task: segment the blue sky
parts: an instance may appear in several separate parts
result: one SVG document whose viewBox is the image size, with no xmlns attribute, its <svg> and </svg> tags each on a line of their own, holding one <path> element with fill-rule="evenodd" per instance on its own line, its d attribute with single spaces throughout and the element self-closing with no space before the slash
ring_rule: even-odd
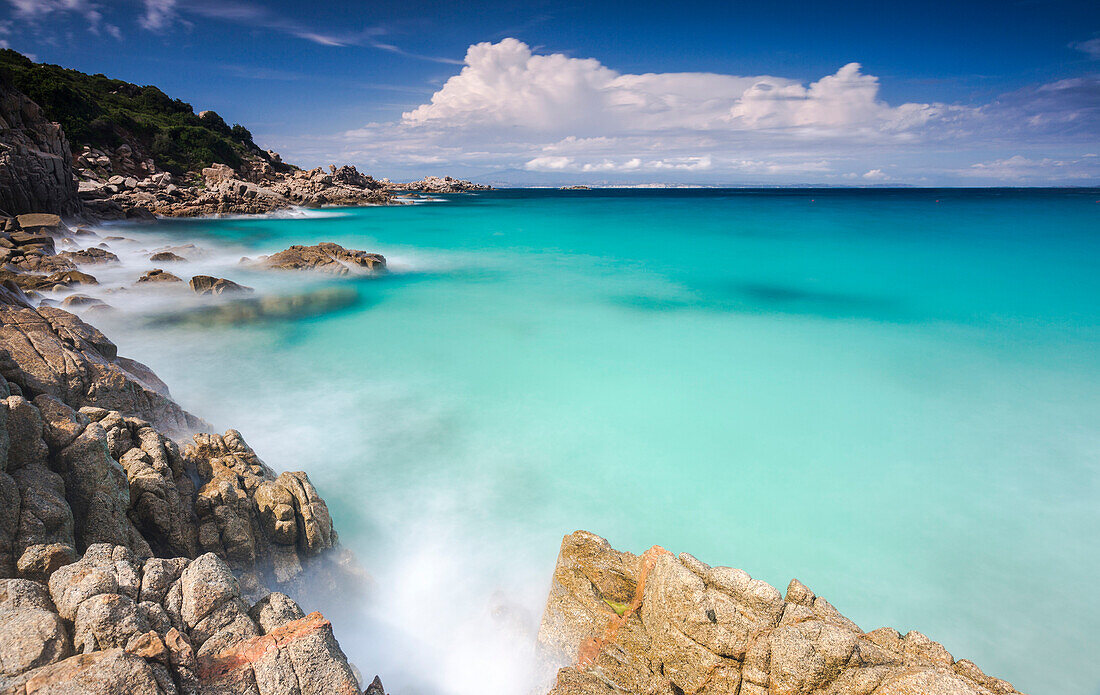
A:
<svg viewBox="0 0 1100 695">
<path fill-rule="evenodd" d="M 304 166 L 350 162 L 378 176 L 405 178 L 435 173 L 501 181 L 554 183 L 570 181 L 876 185 L 1097 185 L 1100 177 L 1100 2 L 867 2 L 575 3 L 563 2 L 397 3 L 212 0 L 0 0 L 0 41 L 37 59 L 150 85 L 251 128 L 259 143 Z"/>
</svg>

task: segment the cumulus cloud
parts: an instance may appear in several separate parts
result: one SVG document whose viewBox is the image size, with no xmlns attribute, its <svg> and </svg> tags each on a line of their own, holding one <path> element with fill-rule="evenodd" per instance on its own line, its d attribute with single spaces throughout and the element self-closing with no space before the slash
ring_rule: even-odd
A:
<svg viewBox="0 0 1100 695">
<path fill-rule="evenodd" d="M 853 61 L 815 80 L 797 80 L 779 76 L 706 73 L 622 73 L 594 59 L 538 52 L 517 39 L 471 45 L 460 68 L 427 101 L 406 110 L 397 121 L 369 124 L 343 133 L 327 144 L 314 138 L 297 150 L 305 160 L 323 153 L 324 161 L 347 159 L 386 173 L 431 156 L 465 174 L 506 170 L 585 180 L 641 180 L 751 182 L 928 182 L 927 175 L 942 181 L 992 180 L 994 153 L 1022 143 L 1021 154 L 1038 161 L 1058 158 L 1040 150 L 1077 152 L 1100 131 L 1100 77 L 1077 78 L 1027 87 L 984 104 L 890 103 L 881 96 L 880 79 Z"/>
<path fill-rule="evenodd" d="M 890 136 L 915 129 L 953 110 L 943 105 L 913 103 L 892 107 L 879 98 L 878 78 L 863 73 L 859 63 L 851 63 L 809 85 L 781 77 L 727 75 L 711 73 L 622 74 L 593 59 L 572 58 L 561 54 L 538 55 L 522 42 L 509 37 L 497 43 L 479 43 L 468 48 L 463 69 L 434 94 L 431 101 L 403 114 L 405 126 L 443 124 L 451 128 L 502 127 L 542 133 L 566 133 L 577 136 L 685 131 L 723 133 L 753 131 L 810 131 L 820 136 L 868 131 Z"/>
</svg>

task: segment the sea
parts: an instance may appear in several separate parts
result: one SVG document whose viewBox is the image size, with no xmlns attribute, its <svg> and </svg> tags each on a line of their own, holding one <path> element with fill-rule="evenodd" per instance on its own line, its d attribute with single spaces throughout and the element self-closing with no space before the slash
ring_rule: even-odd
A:
<svg viewBox="0 0 1100 695">
<path fill-rule="evenodd" d="M 535 677 L 534 640 L 562 535 L 585 528 L 636 554 L 655 544 L 718 565 L 737 567 L 781 589 L 795 576 L 867 631 L 882 626 L 919 631 L 1032 695 L 1096 695 L 1100 690 L 1095 631 L 1100 621 L 1100 413 L 1100 190 L 1096 189 L 509 189 L 409 199 L 405 205 L 106 226 L 97 231 L 124 262 L 93 270 L 101 284 L 89 291 L 117 309 L 86 314 L 126 355 L 152 366 L 181 405 L 222 429 L 234 427 L 275 470 L 305 470 L 328 503 L 341 540 L 369 575 L 364 593 L 324 607 L 346 652 L 368 680 L 377 672 L 388 690 L 406 695 L 527 694 Z M 321 240 L 386 255 L 390 273 L 377 277 L 260 272 L 238 261 Z M 184 278 L 203 272 L 254 287 L 267 310 L 235 311 L 231 295 L 202 300 L 179 285 L 132 284 L 154 265 Z M 151 263 L 152 250 L 188 243 L 188 263 Z"/>
</svg>

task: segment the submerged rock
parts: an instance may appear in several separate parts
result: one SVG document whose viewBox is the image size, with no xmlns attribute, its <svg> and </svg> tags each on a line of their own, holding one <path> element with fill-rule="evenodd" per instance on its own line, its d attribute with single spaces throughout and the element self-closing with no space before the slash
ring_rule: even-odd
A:
<svg viewBox="0 0 1100 695">
<path fill-rule="evenodd" d="M 148 259 L 155 262 L 184 262 L 186 259 L 170 251 L 164 251 L 152 254 Z"/>
<path fill-rule="evenodd" d="M 189 284 L 192 290 L 199 295 L 220 295 L 224 293 L 244 293 L 253 292 L 253 288 L 241 285 L 225 278 L 217 278 L 210 276 L 202 275 L 192 276 Z"/>
<path fill-rule="evenodd" d="M 243 299 L 194 309 L 161 317 L 158 321 L 169 324 L 192 323 L 201 325 L 222 324 L 235 324 L 284 320 L 320 315 L 341 310 L 354 305 L 359 301 L 359 294 L 351 288 L 327 288 L 295 295 L 285 296 L 271 296 Z"/>
</svg>

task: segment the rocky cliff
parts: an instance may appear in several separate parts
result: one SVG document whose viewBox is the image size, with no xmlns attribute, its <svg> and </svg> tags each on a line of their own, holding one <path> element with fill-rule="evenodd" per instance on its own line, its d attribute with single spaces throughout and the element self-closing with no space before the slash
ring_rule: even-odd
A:
<svg viewBox="0 0 1100 695">
<path fill-rule="evenodd" d="M 59 126 L 48 121 L 35 103 L 0 80 L 0 211 L 7 215 L 44 212 L 67 216 L 77 216 L 83 211 L 73 170 L 69 144 Z"/>
<path fill-rule="evenodd" d="M 540 652 L 549 665 L 565 665 L 557 674 L 550 695 L 612 695 L 633 694 L 694 695 L 1010 695 L 1017 693 L 1009 683 L 983 673 L 973 662 L 955 658 L 942 646 L 915 630 L 903 635 L 888 627 L 866 632 L 797 580 L 792 580 L 785 594 L 739 569 L 711 567 L 684 552 L 678 556 L 656 546 L 640 556 L 614 550 L 605 539 L 580 530 L 564 538 L 538 638 Z"/>
</svg>

